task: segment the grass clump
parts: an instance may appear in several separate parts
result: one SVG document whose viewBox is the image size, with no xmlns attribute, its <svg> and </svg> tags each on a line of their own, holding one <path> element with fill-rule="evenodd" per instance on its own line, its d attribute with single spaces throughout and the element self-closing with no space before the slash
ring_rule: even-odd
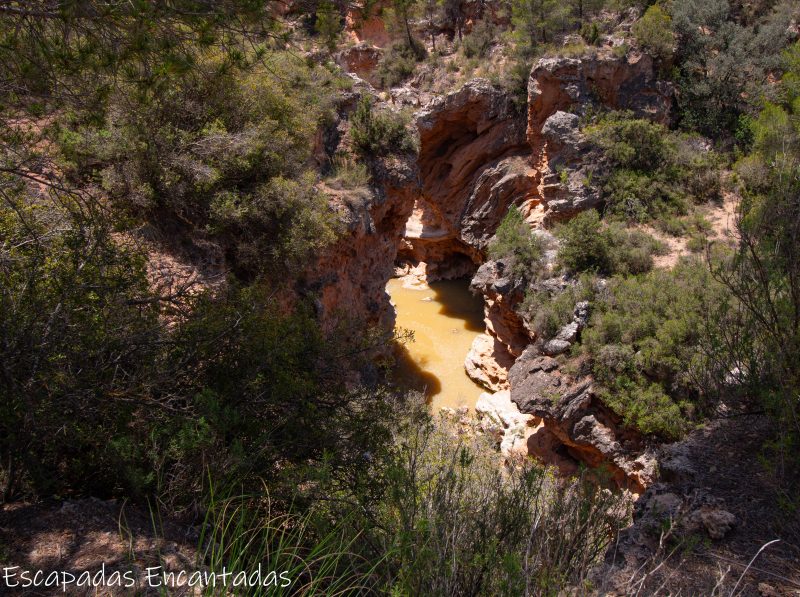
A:
<svg viewBox="0 0 800 597">
<path fill-rule="evenodd" d="M 292 594 L 326 594 L 371 591 L 377 594 L 420 595 L 511 595 L 552 593 L 584 581 L 629 513 L 622 496 L 601 488 L 587 478 L 563 480 L 526 459 L 505 470 L 486 438 L 460 438 L 447 420 L 436 420 L 412 407 L 413 415 L 400 419 L 391 449 L 363 464 L 370 483 L 354 494 L 335 489 L 330 480 L 312 484 L 284 515 L 265 495 L 227 498 L 215 496 L 209 508 L 201 550 L 211 570 L 261 568 L 288 572 Z M 300 502 L 309 504 L 304 514 L 292 514 Z"/>
<path fill-rule="evenodd" d="M 604 275 L 620 274 L 624 275 L 645 273 L 653 268 L 653 254 L 661 254 L 667 249 L 661 242 L 645 232 L 627 229 L 619 222 L 603 224 L 595 209 L 581 213 L 559 228 L 556 233 L 562 241 L 558 256 L 561 266 L 566 270 L 573 273 L 590 271 Z"/>
</svg>

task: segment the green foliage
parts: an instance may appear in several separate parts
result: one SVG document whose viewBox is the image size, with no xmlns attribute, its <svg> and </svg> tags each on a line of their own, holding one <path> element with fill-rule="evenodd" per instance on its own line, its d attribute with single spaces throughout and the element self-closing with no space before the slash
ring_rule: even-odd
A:
<svg viewBox="0 0 800 597">
<path fill-rule="evenodd" d="M 350 120 L 351 126 L 350 135 L 356 147 L 366 156 L 384 156 L 393 153 L 402 153 L 414 151 L 414 142 L 408 130 L 406 122 L 402 115 L 386 111 L 381 111 L 374 109 L 372 97 L 364 95 L 360 100 Z"/>
<path fill-rule="evenodd" d="M 329 0 L 325 0 L 317 6 L 315 29 L 330 53 L 336 51 L 337 42 L 342 31 L 341 16 L 333 3 Z"/>
<path fill-rule="evenodd" d="M 587 475 L 565 481 L 527 461 L 503 471 L 494 449 L 483 441 L 459 439 L 446 421 L 433 422 L 415 406 L 410 415 L 396 419 L 397 431 L 388 451 L 362 462 L 377 494 L 332 492 L 330 480 L 307 484 L 286 514 L 267 495 L 244 495 L 222 488 L 209 491 L 208 508 L 198 552 L 203 564 L 215 571 L 256 569 L 288 571 L 292 594 L 325 594 L 369 591 L 376 594 L 425 595 L 495 595 L 550 594 L 587 581 L 590 570 L 600 559 L 615 532 L 623 525 L 628 513 L 623 497 L 600 488 Z"/>
<path fill-rule="evenodd" d="M 790 2 L 765 3 L 749 24 L 743 20 L 728 0 L 677 0 L 670 4 L 674 30 L 677 36 L 675 78 L 679 91 L 677 96 L 682 126 L 689 130 L 697 130 L 713 138 L 730 138 L 737 130 L 740 117 L 751 109 L 748 103 L 761 97 L 764 91 L 768 92 L 767 75 L 781 70 L 780 51 L 790 43 L 789 24 L 795 17 L 796 5 Z"/>
<path fill-rule="evenodd" d="M 652 269 L 653 262 L 652 255 L 664 252 L 665 246 L 647 233 L 636 230 L 628 230 L 621 223 L 602 224 L 596 211 L 590 210 L 581 213 L 559 228 L 556 233 L 562 240 L 558 255 L 560 264 L 569 272 L 579 272 L 590 271 L 606 275 L 620 274 L 624 275 L 644 273 Z"/>
<path fill-rule="evenodd" d="M 656 58 L 662 60 L 669 60 L 672 56 L 675 45 L 671 19 L 668 13 L 658 4 L 654 4 L 647 9 L 642 17 L 633 24 L 632 31 L 640 47 Z"/>
<path fill-rule="evenodd" d="M 463 38 L 461 46 L 461 50 L 466 58 L 471 58 L 476 57 L 482 59 L 486 58 L 489 51 L 496 40 L 497 32 L 491 21 L 485 20 L 481 20 L 474 25 L 470 34 Z"/>
<path fill-rule="evenodd" d="M 369 172 L 367 166 L 363 162 L 354 156 L 342 155 L 338 155 L 333 157 L 333 169 L 327 181 L 328 185 L 334 188 L 353 190 L 362 189 L 366 189 L 369 184 Z"/>
<path fill-rule="evenodd" d="M 553 338 L 563 326 L 573 321 L 574 309 L 577 302 L 593 300 L 596 293 L 595 282 L 591 274 L 582 274 L 576 283 L 554 293 L 546 290 L 534 288 L 529 289 L 519 310 L 528 322 L 539 338 L 546 340 Z"/>
<path fill-rule="evenodd" d="M 394 43 L 386 50 L 377 67 L 378 78 L 382 87 L 388 88 L 397 86 L 413 74 L 419 62 L 425 58 L 425 48 L 417 42 L 410 44 L 405 41 L 399 41 Z"/>
<path fill-rule="evenodd" d="M 564 28 L 568 15 L 568 7 L 565 3 L 554 0 L 511 0 L 511 21 L 514 28 L 514 34 L 518 49 L 523 56 L 532 57 L 538 45 L 550 42 L 555 32 Z"/>
<path fill-rule="evenodd" d="M 707 269 L 700 263 L 684 263 L 669 271 L 657 270 L 643 276 L 613 279 L 604 293 L 595 300 L 589 326 L 582 333 L 583 348 L 592 358 L 592 366 L 602 399 L 630 425 L 645 433 L 652 433 L 671 438 L 678 437 L 688 429 L 700 403 L 703 386 L 699 383 L 707 367 L 703 347 L 707 316 L 719 303 L 720 287 L 714 283 Z"/>
<path fill-rule="evenodd" d="M 540 238 L 533 234 L 529 225 L 524 219 L 521 213 L 516 207 L 512 207 L 505 216 L 488 246 L 488 255 L 492 260 L 505 259 L 510 260 L 511 273 L 516 277 L 530 280 L 534 278 L 540 270 L 544 247 Z"/>
<path fill-rule="evenodd" d="M 671 132 L 663 126 L 644 119 L 635 119 L 624 113 L 609 113 L 585 129 L 590 141 L 602 151 L 608 163 L 598 181 L 602 189 L 607 212 L 633 221 L 643 221 L 666 218 L 678 214 L 685 214 L 692 203 L 699 203 L 719 199 L 721 194 L 720 171 L 720 159 L 713 151 L 702 148 L 701 141 L 691 136 Z"/>
<path fill-rule="evenodd" d="M 800 367 L 797 356 L 800 345 L 800 226 L 800 129 L 798 117 L 800 113 L 800 44 L 796 44 L 784 54 L 787 71 L 785 85 L 781 85 L 781 103 L 767 103 L 752 123 L 754 153 L 739 161 L 736 169 L 743 197 L 736 226 L 738 245 L 736 253 L 715 266 L 714 274 L 734 297 L 739 319 L 721 331 L 730 362 L 744 372 L 741 379 L 775 416 L 786 436 L 788 452 L 795 449 L 800 436 L 799 409 Z"/>
<path fill-rule="evenodd" d="M 323 69 L 311 68 L 290 54 L 277 53 L 246 72 L 227 70 L 216 58 L 195 66 L 190 72 L 176 75 L 170 86 L 148 94 L 138 94 L 128 88 L 117 90 L 110 98 L 104 123 L 87 123 L 77 118 L 66 118 L 59 131 L 65 166 L 74 177 L 98 176 L 116 204 L 136 218 L 155 221 L 158 226 L 180 225 L 210 231 L 236 261 L 237 272 L 247 277 L 266 271 L 276 275 L 334 237 L 333 217 L 321 197 L 314 192 L 314 177 L 303 173 L 310 151 L 310 141 L 335 87 L 334 79 Z M 287 247 L 292 258 L 278 258 Z M 302 238 L 312 241 L 303 247 Z"/>
</svg>

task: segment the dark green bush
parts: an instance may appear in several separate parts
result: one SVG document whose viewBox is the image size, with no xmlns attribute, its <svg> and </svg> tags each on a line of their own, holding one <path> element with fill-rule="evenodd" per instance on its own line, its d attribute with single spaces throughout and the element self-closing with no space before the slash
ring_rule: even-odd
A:
<svg viewBox="0 0 800 597">
<path fill-rule="evenodd" d="M 674 51 L 675 43 L 670 15 L 657 3 L 647 8 L 644 14 L 632 27 L 632 31 L 639 45 L 652 56 L 658 59 L 667 60 L 671 58 Z"/>
<path fill-rule="evenodd" d="M 314 178 L 305 173 L 315 130 L 338 83 L 325 69 L 311 67 L 291 54 L 274 53 L 264 66 L 243 71 L 222 68 L 218 61 L 209 59 L 188 72 L 174 74 L 169 85 L 140 95 L 131 88 L 119 88 L 109 99 L 105 117 L 100 125 L 64 118 L 60 138 L 65 168 L 75 177 L 99 177 L 117 207 L 139 220 L 144 220 L 166 229 L 180 228 L 212 231 L 227 253 L 241 260 L 234 264 L 238 273 L 253 277 L 260 272 L 285 273 L 287 260 L 274 258 L 289 246 L 296 256 L 316 249 L 333 237 L 333 219 L 324 200 L 313 191 Z M 301 238 L 311 242 L 302 247 Z"/>
<path fill-rule="evenodd" d="M 720 301 L 720 287 L 712 279 L 707 269 L 701 263 L 682 263 L 672 270 L 657 270 L 643 276 L 613 279 L 605 292 L 594 301 L 590 324 L 582 333 L 582 345 L 592 359 L 594 373 L 602 399 L 628 423 L 645 433 L 653 433 L 672 438 L 679 436 L 690 427 L 697 408 L 702 406 L 703 387 L 701 380 L 707 368 L 704 346 L 710 341 L 707 317 Z"/>
<path fill-rule="evenodd" d="M 461 44 L 461 48 L 463 53 L 466 58 L 485 58 L 497 38 L 497 33 L 493 24 L 487 20 L 480 20 L 474 25 L 470 34 L 464 37 Z"/>
<path fill-rule="evenodd" d="M 357 149 L 367 156 L 383 156 L 393 153 L 401 153 L 415 151 L 414 142 L 407 127 L 407 123 L 401 115 L 395 113 L 374 109 L 373 100 L 368 96 L 362 96 L 350 120 L 351 126 L 350 135 Z"/>
<path fill-rule="evenodd" d="M 520 211 L 513 206 L 508 212 L 498 228 L 494 237 L 488 246 L 488 254 L 491 259 L 509 259 L 511 263 L 511 271 L 514 276 L 530 280 L 536 276 L 541 268 L 541 264 L 544 248 L 540 239 L 532 233 L 530 225 L 524 219 Z"/>
<path fill-rule="evenodd" d="M 425 46 L 415 40 L 411 46 L 406 40 L 393 43 L 385 52 L 377 67 L 377 74 L 381 86 L 385 88 L 395 87 L 404 81 L 414 73 L 418 63 L 425 59 L 426 55 Z"/>
<path fill-rule="evenodd" d="M 652 255 L 661 253 L 666 249 L 663 244 L 645 232 L 626 229 L 621 223 L 602 224 L 598 212 L 590 210 L 579 214 L 567 223 L 558 228 L 556 232 L 562 241 L 559 251 L 559 261 L 564 268 L 571 272 L 591 271 L 606 275 L 621 274 L 625 275 L 644 273 L 652 269 L 653 262 Z"/>
<path fill-rule="evenodd" d="M 585 129 L 590 141 L 602 151 L 608 163 L 598 178 L 608 212 L 632 221 L 656 220 L 688 213 L 692 204 L 719 200 L 721 196 L 720 171 L 720 159 L 713 151 L 703 149 L 701 141 L 688 135 L 670 132 L 666 127 L 644 119 L 636 119 L 625 113 L 610 113 Z"/>
</svg>

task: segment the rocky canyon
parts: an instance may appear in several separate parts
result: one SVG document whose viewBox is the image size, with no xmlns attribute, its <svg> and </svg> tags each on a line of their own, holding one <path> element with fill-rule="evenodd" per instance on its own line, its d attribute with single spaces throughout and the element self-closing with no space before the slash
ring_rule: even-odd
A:
<svg viewBox="0 0 800 597">
<path fill-rule="evenodd" d="M 544 346 L 517 310 L 526 292 L 502 261 L 489 260 L 485 249 L 511 207 L 518 207 L 533 231 L 549 242 L 551 261 L 557 240 L 547 231 L 551 226 L 599 203 L 600 192 L 589 181 L 599 158 L 587 145 L 578 125 L 585 112 L 601 107 L 626 110 L 660 123 L 671 120 L 672 86 L 658 78 L 651 57 L 637 52 L 621 57 L 606 49 L 584 58 L 549 58 L 538 61 L 529 74 L 527 106 L 519 108 L 507 92 L 484 79 L 470 80 L 457 90 L 431 100 L 412 115 L 418 139 L 418 154 L 370 160 L 374 185 L 364 194 L 333 193 L 332 203 L 347 227 L 341 238 L 310 267 L 302 291 L 316 293 L 321 317 L 332 324 L 344 315 L 360 317 L 383 326 L 391 325 L 393 311 L 384 287 L 395 272 L 430 280 L 472 276 L 472 290 L 484 298 L 486 331 L 477 338 L 466 360 L 467 373 L 490 392 L 508 392 L 515 408 L 528 419 L 528 429 L 513 430 L 527 441 L 526 451 L 569 472 L 580 464 L 608 469 L 615 483 L 639 493 L 653 481 L 655 463 L 644 439 L 627 430 L 592 392 L 592 380 L 563 373 L 555 356 L 566 351 L 585 325 L 586 313 Z M 362 64 L 351 73 L 358 78 L 356 89 L 340 98 L 336 121 L 320 135 L 316 157 L 321 164 L 350 143 L 347 118 L 360 94 L 375 94 Z M 544 282 L 556 290 L 572 283 L 555 275 Z"/>
</svg>

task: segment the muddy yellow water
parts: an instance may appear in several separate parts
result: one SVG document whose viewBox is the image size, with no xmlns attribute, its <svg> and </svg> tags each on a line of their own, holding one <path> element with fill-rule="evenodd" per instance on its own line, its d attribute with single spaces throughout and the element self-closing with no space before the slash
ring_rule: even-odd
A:
<svg viewBox="0 0 800 597">
<path fill-rule="evenodd" d="M 464 361 L 475 337 L 484 331 L 482 301 L 470 294 L 467 279 L 434 282 L 429 285 L 418 288 L 404 287 L 402 279 L 392 279 L 387 285 L 387 290 L 396 309 L 396 329 L 413 331 L 414 341 L 405 343 L 405 349 L 399 358 L 398 375 L 403 379 L 404 385 L 424 392 L 430 401 L 434 413 L 444 406 L 455 408 L 462 405 L 473 408 L 482 389 L 467 376 L 464 369 Z"/>
</svg>

